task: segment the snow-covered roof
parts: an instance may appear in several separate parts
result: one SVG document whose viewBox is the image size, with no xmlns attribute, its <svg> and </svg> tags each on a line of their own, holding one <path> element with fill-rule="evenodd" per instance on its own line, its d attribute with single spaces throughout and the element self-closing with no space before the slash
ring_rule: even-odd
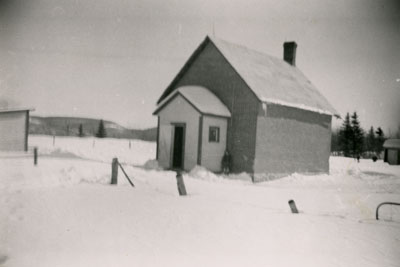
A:
<svg viewBox="0 0 400 267">
<path fill-rule="evenodd" d="M 208 115 L 213 115 L 225 117 L 231 117 L 231 114 L 227 107 L 223 104 L 219 98 L 209 90 L 207 88 L 200 86 L 183 86 L 176 89 L 166 98 L 159 104 L 153 114 L 157 113 L 174 97 L 179 94 L 187 101 L 197 109 L 200 113 Z"/>
<path fill-rule="evenodd" d="M 255 51 L 245 47 L 215 38 L 207 37 L 194 53 L 182 69 L 164 92 L 158 101 L 159 104 L 170 92 L 172 88 L 189 67 L 191 63 L 209 42 L 213 43 L 220 52 L 254 93 L 260 101 L 270 103 L 303 109 L 325 114 L 334 115 L 340 117 L 339 113 L 334 109 L 326 99 L 306 77 L 299 69 L 289 64 L 282 59 L 276 58 L 260 52 Z"/>
<path fill-rule="evenodd" d="M 266 54 L 249 49 L 245 47 L 214 38 L 210 39 L 261 101 L 264 102 L 294 107 L 320 113 L 323 113 L 338 116 L 338 112 L 334 109 L 326 99 L 298 68 L 289 64 L 282 59 L 275 58 Z"/>
<path fill-rule="evenodd" d="M 28 108 L 20 106 L 20 104 L 14 100 L 11 99 L 7 97 L 1 96 L 0 97 L 0 113 L 3 112 L 11 112 L 18 111 L 35 110 L 32 108 Z"/>
<path fill-rule="evenodd" d="M 400 149 L 400 139 L 389 139 L 385 141 L 383 145 L 384 148 L 395 148 Z"/>
</svg>

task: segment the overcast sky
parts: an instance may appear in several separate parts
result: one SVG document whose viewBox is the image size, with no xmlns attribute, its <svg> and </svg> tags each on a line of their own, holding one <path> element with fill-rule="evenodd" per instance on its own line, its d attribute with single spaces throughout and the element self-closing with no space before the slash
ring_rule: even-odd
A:
<svg viewBox="0 0 400 267">
<path fill-rule="evenodd" d="M 284 40 L 294 40 L 298 44 L 296 65 L 343 116 L 348 112 L 358 111 L 363 128 L 382 126 L 384 130 L 397 130 L 400 123 L 400 1 L 350 0 L 329 1 L 313 0 L 302 1 L 220 0 L 112 0 L 0 0 L 0 97 L 13 98 L 22 105 L 36 108 L 33 115 L 54 116 L 85 116 L 112 120 L 129 127 L 144 128 L 156 125 L 156 118 L 151 115 L 155 107 L 155 102 L 194 50 L 207 35 L 215 36 L 281 58 Z M 334 125 L 340 125 L 341 121 L 335 120 Z"/>
</svg>

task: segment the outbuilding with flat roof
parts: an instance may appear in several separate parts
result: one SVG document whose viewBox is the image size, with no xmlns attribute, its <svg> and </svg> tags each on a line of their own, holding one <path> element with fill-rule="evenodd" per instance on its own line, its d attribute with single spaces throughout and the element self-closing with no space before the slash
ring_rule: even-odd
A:
<svg viewBox="0 0 400 267">
<path fill-rule="evenodd" d="M 27 151 L 28 149 L 29 118 L 29 113 L 34 109 L 30 108 L 23 108 L 10 104 L 11 101 L 3 99 L 0 99 L 0 151 Z"/>
<path fill-rule="evenodd" d="M 400 165 L 400 139 L 389 139 L 385 141 L 383 145 L 384 149 L 384 162 L 387 162 L 391 165 Z"/>
</svg>

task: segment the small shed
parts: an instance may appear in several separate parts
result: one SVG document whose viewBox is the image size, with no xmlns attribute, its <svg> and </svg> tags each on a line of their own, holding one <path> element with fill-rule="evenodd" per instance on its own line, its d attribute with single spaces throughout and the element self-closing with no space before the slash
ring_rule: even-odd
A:
<svg viewBox="0 0 400 267">
<path fill-rule="evenodd" d="M 384 149 L 384 162 L 387 162 L 391 165 L 400 165 L 400 139 L 389 139 L 385 141 L 383 145 Z"/>
<path fill-rule="evenodd" d="M 179 169 L 190 170 L 197 165 L 201 165 L 212 171 L 218 172 L 221 171 L 221 159 L 226 149 L 228 120 L 232 116 L 228 109 L 211 91 L 204 87 L 200 86 L 183 86 L 178 88 L 158 105 L 154 113 L 158 118 L 157 157 L 161 166 L 170 169 Z"/>
<path fill-rule="evenodd" d="M 11 105 L 10 102 L 13 102 L 4 99 L 0 99 L 0 151 L 27 151 L 28 149 L 29 118 L 29 112 L 34 109 L 28 108 L 22 108 Z"/>
</svg>

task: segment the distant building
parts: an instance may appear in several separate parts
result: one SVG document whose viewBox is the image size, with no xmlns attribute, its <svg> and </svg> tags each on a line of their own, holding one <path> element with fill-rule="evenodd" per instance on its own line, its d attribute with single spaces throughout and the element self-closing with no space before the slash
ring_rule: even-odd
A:
<svg viewBox="0 0 400 267">
<path fill-rule="evenodd" d="M 161 96 L 157 103 L 157 107 L 153 114 L 158 116 L 157 160 L 165 168 L 190 170 L 196 165 L 201 165 L 215 172 L 221 171 L 221 160 L 226 149 L 232 156 L 231 170 L 236 173 L 243 172 L 254 174 L 255 179 L 261 179 L 268 175 L 278 175 L 296 172 L 311 173 L 329 171 L 329 162 L 331 135 L 331 120 L 333 115 L 338 116 L 337 112 L 302 73 L 295 66 L 296 42 L 284 43 L 284 61 L 250 49 L 218 39 L 206 37 Z"/>
<path fill-rule="evenodd" d="M 383 145 L 384 149 L 384 162 L 387 162 L 391 165 L 400 165 L 400 139 L 389 139 L 385 141 Z"/>
<path fill-rule="evenodd" d="M 22 108 L 10 106 L 9 102 L 2 99 L 0 99 L 0 151 L 27 151 L 28 149 L 29 118 L 29 112 L 33 109 L 26 108 Z"/>
</svg>

